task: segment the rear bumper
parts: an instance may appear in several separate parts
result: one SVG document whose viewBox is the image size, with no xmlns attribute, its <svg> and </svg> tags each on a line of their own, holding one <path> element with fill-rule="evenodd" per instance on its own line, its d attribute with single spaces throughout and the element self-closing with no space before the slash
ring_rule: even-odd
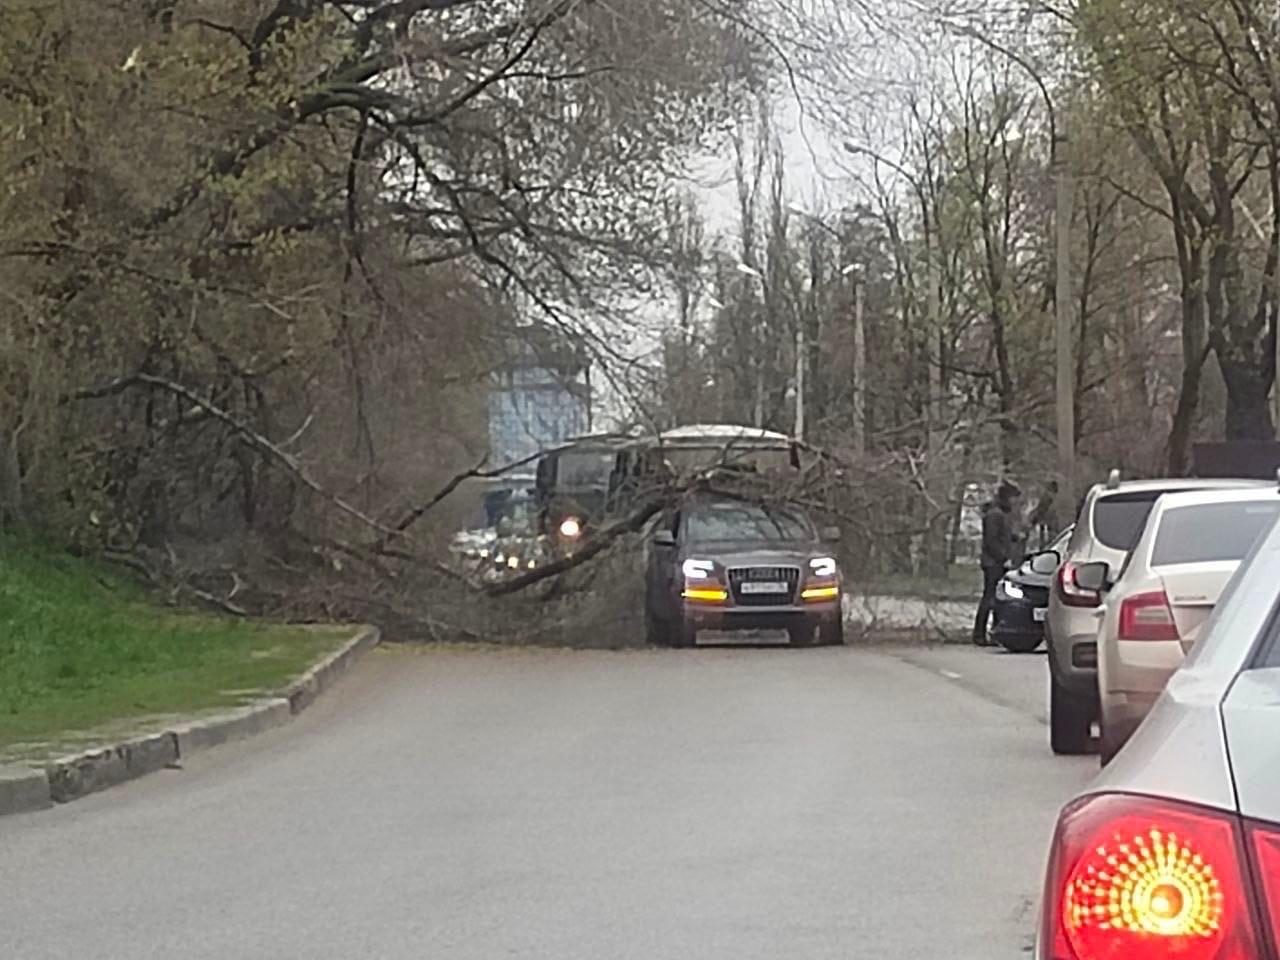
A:
<svg viewBox="0 0 1280 960">
<path fill-rule="evenodd" d="M 1103 672 L 1103 697 L 1121 703 L 1127 698 L 1146 703 L 1147 709 L 1164 688 L 1169 678 L 1182 664 L 1185 656 L 1181 643 L 1177 641 L 1132 641 L 1118 640 L 1104 648 L 1105 666 Z"/>
<path fill-rule="evenodd" d="M 1050 603 L 1046 631 L 1050 668 L 1055 681 L 1075 699 L 1096 704 L 1099 700 L 1097 635 L 1100 617 L 1097 608 L 1074 608 L 1062 606 L 1055 600 Z"/>
</svg>

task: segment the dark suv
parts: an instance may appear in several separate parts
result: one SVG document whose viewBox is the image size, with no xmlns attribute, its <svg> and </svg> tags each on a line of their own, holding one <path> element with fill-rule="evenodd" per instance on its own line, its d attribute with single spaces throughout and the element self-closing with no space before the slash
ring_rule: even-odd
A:
<svg viewBox="0 0 1280 960">
<path fill-rule="evenodd" d="M 699 630 L 785 630 L 792 644 L 842 644 L 841 577 L 829 541 L 838 539 L 839 531 L 831 528 L 820 535 L 806 513 L 791 506 L 764 504 L 722 496 L 700 496 L 661 516 L 651 534 L 646 571 L 645 621 L 648 640 L 654 644 L 693 646 Z"/>
</svg>

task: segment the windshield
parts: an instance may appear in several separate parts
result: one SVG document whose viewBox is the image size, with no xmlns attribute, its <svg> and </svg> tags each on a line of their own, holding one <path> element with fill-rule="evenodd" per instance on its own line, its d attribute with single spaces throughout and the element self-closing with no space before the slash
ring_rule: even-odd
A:
<svg viewBox="0 0 1280 960">
<path fill-rule="evenodd" d="M 576 451 L 567 451 L 560 454 L 557 472 L 557 486 L 564 489 L 607 488 L 615 461 L 615 453 L 595 451 L 586 452 Z"/>
<path fill-rule="evenodd" d="M 807 519 L 798 514 L 782 509 L 750 504 L 720 504 L 698 507 L 687 515 L 686 526 L 688 539 L 692 541 L 738 541 L 783 542 L 805 541 L 813 539 L 813 531 Z"/>
<path fill-rule="evenodd" d="M 1220 503 L 1181 507 L 1165 511 L 1162 516 L 1151 559 L 1151 566 L 1229 561 L 1238 561 L 1246 555 L 1260 535 L 1269 528 L 1280 510 L 1280 497 L 1269 500 Z"/>
<path fill-rule="evenodd" d="M 664 447 L 661 452 L 662 456 L 678 474 L 707 469 L 717 466 L 726 465 L 764 472 L 786 471 L 792 468 L 790 449 L 762 448 L 755 449 L 711 446 L 707 447 Z"/>
</svg>

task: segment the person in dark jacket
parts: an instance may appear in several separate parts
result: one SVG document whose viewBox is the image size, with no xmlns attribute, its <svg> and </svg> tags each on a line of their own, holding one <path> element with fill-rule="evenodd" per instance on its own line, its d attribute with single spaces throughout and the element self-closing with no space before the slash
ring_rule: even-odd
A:
<svg viewBox="0 0 1280 960">
<path fill-rule="evenodd" d="M 1016 502 L 1022 491 L 1008 480 L 1001 482 L 993 502 L 988 504 L 983 514 L 981 562 L 983 590 L 974 625 L 972 639 L 975 644 L 985 646 L 989 641 L 989 621 L 994 606 L 996 587 L 1016 555 L 1018 540 L 1014 519 Z"/>
</svg>

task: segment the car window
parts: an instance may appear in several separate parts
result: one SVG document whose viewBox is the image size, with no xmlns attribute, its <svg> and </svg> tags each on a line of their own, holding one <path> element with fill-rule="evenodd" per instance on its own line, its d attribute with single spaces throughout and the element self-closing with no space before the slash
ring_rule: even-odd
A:
<svg viewBox="0 0 1280 960">
<path fill-rule="evenodd" d="M 615 455 L 611 452 L 592 452 L 569 451 L 561 454 L 559 460 L 557 481 L 561 487 L 570 489 L 601 488 L 607 487 L 615 462 Z"/>
<path fill-rule="evenodd" d="M 742 503 L 738 504 L 720 504 L 697 507 L 686 512 L 686 531 L 688 539 L 694 541 L 743 541 L 780 542 L 813 539 L 813 530 L 807 519 L 791 511 L 759 505 Z"/>
<path fill-rule="evenodd" d="M 1268 529 L 1280 511 L 1280 496 L 1264 501 L 1243 501 L 1186 506 L 1167 510 L 1162 514 L 1151 558 L 1151 566 L 1222 561 L 1238 561 L 1246 555 L 1259 536 Z"/>
<path fill-rule="evenodd" d="M 1128 551 L 1134 547 L 1144 527 L 1155 501 L 1161 494 L 1174 491 L 1151 490 L 1142 492 L 1120 493 L 1098 497 L 1093 507 L 1092 526 L 1094 537 L 1103 545 L 1114 550 Z"/>
</svg>

